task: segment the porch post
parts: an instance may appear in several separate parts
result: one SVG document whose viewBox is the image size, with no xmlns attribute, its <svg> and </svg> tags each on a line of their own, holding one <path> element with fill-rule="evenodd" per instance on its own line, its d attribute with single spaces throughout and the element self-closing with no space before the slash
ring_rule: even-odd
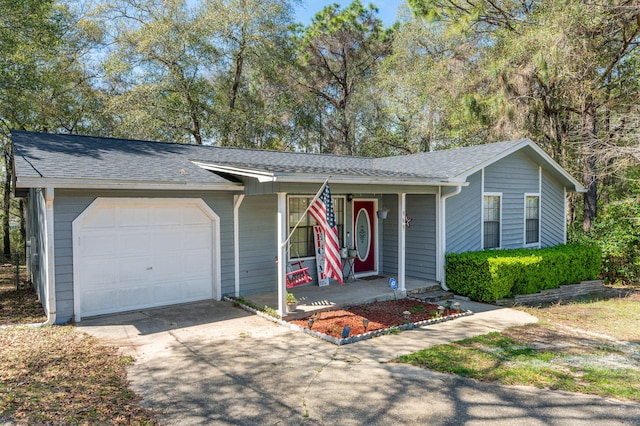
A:
<svg viewBox="0 0 640 426">
<path fill-rule="evenodd" d="M 286 316 L 286 264 L 287 260 L 286 255 L 286 244 L 282 244 L 287 240 L 286 213 L 286 193 L 282 192 L 277 192 L 277 199 L 278 210 L 277 217 L 277 263 L 278 293 L 278 314 L 282 316 Z"/>
<path fill-rule="evenodd" d="M 398 278 L 397 282 L 398 286 L 398 291 L 402 297 L 406 296 L 405 270 L 406 252 L 406 237 L 405 233 L 406 229 L 405 225 L 406 203 L 406 193 L 399 193 L 398 196 L 398 269 Z"/>
<path fill-rule="evenodd" d="M 234 213 L 234 223 L 233 221 L 234 229 L 234 266 L 235 288 L 235 296 L 238 297 L 240 296 L 240 260 L 239 254 L 240 250 L 239 233 L 239 209 L 241 205 L 245 195 L 241 194 L 239 195 L 234 195 L 234 201 L 233 205 Z"/>
</svg>

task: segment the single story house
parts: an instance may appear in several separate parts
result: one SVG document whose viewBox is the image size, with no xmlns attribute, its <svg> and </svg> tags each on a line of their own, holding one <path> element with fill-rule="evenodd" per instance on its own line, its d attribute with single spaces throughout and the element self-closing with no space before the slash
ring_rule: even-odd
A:
<svg viewBox="0 0 640 426">
<path fill-rule="evenodd" d="M 200 300 L 278 291 L 280 312 L 285 312 L 286 268 L 301 258 L 316 281 L 312 218 L 306 216 L 285 245 L 287 237 L 324 181 L 329 178 L 341 247 L 353 246 L 357 251 L 353 266 L 356 277 L 384 274 L 395 276 L 402 294 L 407 276 L 437 282 L 446 288 L 444 268 L 445 253 L 482 250 L 488 248 L 546 247 L 566 242 L 566 195 L 585 188 L 530 140 L 525 139 L 457 149 L 384 158 L 371 158 L 245 149 L 13 131 L 15 193 L 27 200 L 27 240 L 29 273 L 52 324 L 98 315 Z M 386 219 L 378 218 L 378 210 L 388 212 Z"/>
</svg>

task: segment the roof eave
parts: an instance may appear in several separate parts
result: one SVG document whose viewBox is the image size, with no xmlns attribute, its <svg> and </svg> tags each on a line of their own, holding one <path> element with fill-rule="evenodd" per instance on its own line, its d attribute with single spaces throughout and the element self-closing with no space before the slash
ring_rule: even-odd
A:
<svg viewBox="0 0 640 426">
<path fill-rule="evenodd" d="M 240 183 L 229 183 L 184 182 L 152 181 L 121 180 L 101 179 L 82 179 L 27 177 L 18 177 L 16 181 L 16 188 L 50 188 L 73 189 L 113 189 L 166 190 L 200 190 L 231 191 L 240 192 L 244 190 L 244 185 Z"/>
<path fill-rule="evenodd" d="M 216 164 L 197 161 L 192 161 L 193 164 L 204 169 L 209 171 L 229 174 L 254 178 L 261 182 L 274 182 L 276 179 L 273 173 L 257 170 Z"/>
</svg>

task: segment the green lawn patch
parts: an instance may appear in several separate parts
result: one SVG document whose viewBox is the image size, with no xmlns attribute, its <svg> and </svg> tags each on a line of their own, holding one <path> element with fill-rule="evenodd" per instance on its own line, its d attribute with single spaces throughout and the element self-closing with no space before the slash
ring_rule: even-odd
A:
<svg viewBox="0 0 640 426">
<path fill-rule="evenodd" d="M 559 303 L 537 308 L 521 308 L 541 319 L 540 323 L 506 330 L 434 347 L 401 357 L 397 361 L 471 378 L 508 385 L 526 385 L 591 394 L 639 402 L 640 395 L 640 292 L 625 292 L 618 294 L 611 292 L 604 294 L 591 295 L 568 303 Z"/>
</svg>

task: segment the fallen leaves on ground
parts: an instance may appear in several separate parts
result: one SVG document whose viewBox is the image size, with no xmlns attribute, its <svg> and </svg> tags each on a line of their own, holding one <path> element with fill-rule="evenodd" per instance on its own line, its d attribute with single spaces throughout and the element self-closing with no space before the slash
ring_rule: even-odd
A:
<svg viewBox="0 0 640 426">
<path fill-rule="evenodd" d="M 5 264 L 0 266 L 0 325 L 14 325 L 0 329 L 0 423 L 65 425 L 70 424 L 96 424 L 149 425 L 158 423 L 155 413 L 140 406 L 140 399 L 129 389 L 126 374 L 126 367 L 132 362 L 132 358 L 122 356 L 115 347 L 108 346 L 70 326 L 29 327 L 16 325 L 40 323 L 46 320 L 42 306 L 32 288 L 25 282 L 26 270 L 20 267 L 20 288 L 16 290 L 15 265 Z"/>
<path fill-rule="evenodd" d="M 43 308 L 36 294 L 29 284 L 25 283 L 26 272 L 25 267 L 20 267 L 19 280 L 18 280 L 20 289 L 16 288 L 16 281 L 15 266 L 10 264 L 4 264 L 0 266 L 0 325 L 11 325 L 40 323 L 46 320 Z"/>
<path fill-rule="evenodd" d="M 140 398 L 128 389 L 126 366 L 132 362 L 131 358 L 121 356 L 116 348 L 104 345 L 94 338 L 78 331 L 69 325 L 37 328 L 15 327 L 0 330 L 0 422 L 10 419 L 20 424 L 153 424 L 158 422 L 153 412 L 140 406 Z"/>
</svg>

